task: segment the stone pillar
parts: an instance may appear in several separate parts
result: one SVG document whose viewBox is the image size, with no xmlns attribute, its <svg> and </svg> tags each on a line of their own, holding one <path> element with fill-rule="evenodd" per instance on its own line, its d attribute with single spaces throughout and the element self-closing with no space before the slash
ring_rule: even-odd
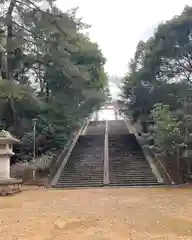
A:
<svg viewBox="0 0 192 240">
<path fill-rule="evenodd" d="M 96 121 L 98 121 L 99 117 L 98 111 L 96 111 Z"/>
<path fill-rule="evenodd" d="M 106 122 L 105 129 L 105 133 L 104 148 L 104 184 L 107 185 L 109 184 L 109 157 L 108 142 L 108 122 L 106 119 L 105 124 Z"/>
<path fill-rule="evenodd" d="M 118 120 L 118 114 L 115 108 L 115 120 Z"/>
</svg>

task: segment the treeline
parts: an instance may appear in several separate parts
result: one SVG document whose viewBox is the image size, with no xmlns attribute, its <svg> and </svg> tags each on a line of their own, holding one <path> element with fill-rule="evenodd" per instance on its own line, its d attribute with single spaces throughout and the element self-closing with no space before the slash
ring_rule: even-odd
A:
<svg viewBox="0 0 192 240">
<path fill-rule="evenodd" d="M 178 149 L 180 149 L 181 156 L 183 152 L 190 154 L 190 151 L 186 152 L 186 149 L 191 150 L 192 148 L 192 98 L 192 7 L 187 6 L 180 15 L 168 21 L 161 23 L 154 32 L 153 36 L 149 38 L 146 42 L 140 41 L 137 46 L 134 57 L 130 62 L 128 72 L 124 78 L 123 85 L 123 99 L 126 106 L 125 112 L 132 115 L 133 121 L 140 121 L 142 128 L 142 132 L 148 134 L 155 149 L 169 155 L 175 155 Z"/>
<path fill-rule="evenodd" d="M 36 136 L 37 154 L 43 154 L 49 151 L 53 152 L 63 148 L 71 133 L 74 129 L 81 125 L 83 120 L 99 107 L 106 98 L 106 75 L 104 71 L 105 60 L 97 44 L 90 41 L 88 37 L 81 32 L 90 26 L 76 16 L 77 9 L 72 9 L 65 13 L 55 6 L 55 0 L 46 0 L 48 8 L 46 10 L 41 7 L 45 1 L 41 0 L 0 0 L 0 7 L 0 75 L 0 128 L 5 129 L 21 139 L 22 145 L 16 148 L 17 155 L 17 159 L 28 160 L 32 159 L 33 145 L 33 122 L 35 118 L 37 123 L 36 130 Z"/>
</svg>

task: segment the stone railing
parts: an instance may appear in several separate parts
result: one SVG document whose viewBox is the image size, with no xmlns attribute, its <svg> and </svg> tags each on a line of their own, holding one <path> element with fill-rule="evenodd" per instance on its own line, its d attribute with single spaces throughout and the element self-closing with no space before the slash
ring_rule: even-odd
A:
<svg viewBox="0 0 192 240">
<path fill-rule="evenodd" d="M 104 184 L 107 185 L 109 184 L 109 160 L 108 145 L 108 122 L 106 119 L 105 133 L 104 148 Z"/>
<path fill-rule="evenodd" d="M 148 148 L 148 150 L 150 154 L 153 158 L 153 161 L 156 166 L 158 169 L 163 179 L 165 184 L 171 185 L 175 185 L 175 183 L 172 179 L 170 175 L 159 159 L 156 155 L 151 148 Z"/>
<path fill-rule="evenodd" d="M 49 176 L 49 185 L 53 186 L 56 185 L 59 175 L 58 177 L 58 172 L 61 167 L 63 169 L 66 164 L 69 157 L 80 135 L 82 135 L 87 127 L 89 123 L 89 119 L 86 119 L 83 124 L 79 130 L 72 133 L 67 143 L 57 159 L 50 168 L 51 168 L 51 170 Z"/>
</svg>

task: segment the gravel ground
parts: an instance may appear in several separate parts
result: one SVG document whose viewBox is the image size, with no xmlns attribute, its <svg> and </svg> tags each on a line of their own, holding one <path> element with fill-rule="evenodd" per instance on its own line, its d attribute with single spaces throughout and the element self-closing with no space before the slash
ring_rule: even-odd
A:
<svg viewBox="0 0 192 240">
<path fill-rule="evenodd" d="M 148 240 L 153 239 L 164 240 L 187 240 L 192 239 L 192 189 L 132 188 L 118 188 L 66 190 L 49 190 L 41 188 L 37 190 L 33 189 L 14 196 L 0 198 L 0 240 L 72 240 Z"/>
</svg>

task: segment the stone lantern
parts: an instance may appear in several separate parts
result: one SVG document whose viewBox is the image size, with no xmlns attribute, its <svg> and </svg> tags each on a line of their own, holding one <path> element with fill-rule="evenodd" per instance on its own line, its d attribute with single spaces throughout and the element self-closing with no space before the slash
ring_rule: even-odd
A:
<svg viewBox="0 0 192 240">
<path fill-rule="evenodd" d="M 13 154 L 14 156 L 13 148 L 13 144 L 18 143 L 20 143 L 20 141 L 14 138 L 8 131 L 2 130 L 0 133 L 0 180 L 3 179 L 10 179 L 10 158 Z"/>
<path fill-rule="evenodd" d="M 13 144 L 17 144 L 21 142 L 20 141 L 14 138 L 8 131 L 2 130 L 0 133 L 0 191 L 1 189 L 0 194 L 2 190 L 2 186 L 4 186 L 4 190 L 6 186 L 15 185 L 22 183 L 22 180 L 15 179 L 11 179 L 10 176 L 10 157 L 14 155 L 13 148 Z"/>
</svg>

